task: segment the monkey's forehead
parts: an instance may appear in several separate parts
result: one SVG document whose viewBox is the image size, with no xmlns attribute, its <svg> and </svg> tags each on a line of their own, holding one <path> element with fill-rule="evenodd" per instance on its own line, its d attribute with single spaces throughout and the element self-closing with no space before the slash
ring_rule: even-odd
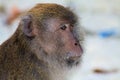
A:
<svg viewBox="0 0 120 80">
<path fill-rule="evenodd" d="M 31 14 L 36 17 L 42 19 L 46 19 L 44 18 L 48 19 L 50 17 L 55 17 L 66 18 L 70 19 L 68 18 L 72 19 L 77 18 L 74 16 L 76 16 L 72 11 L 66 8 L 61 5 L 50 3 L 45 3 L 41 4 L 38 4 L 27 12 L 30 14 Z"/>
</svg>

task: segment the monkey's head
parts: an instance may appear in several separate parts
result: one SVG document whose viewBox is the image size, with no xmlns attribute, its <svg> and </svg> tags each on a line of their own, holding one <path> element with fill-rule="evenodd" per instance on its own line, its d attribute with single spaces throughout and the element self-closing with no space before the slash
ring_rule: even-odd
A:
<svg viewBox="0 0 120 80">
<path fill-rule="evenodd" d="M 24 15 L 20 23 L 20 30 L 22 31 L 21 34 L 23 34 L 25 39 L 29 43 L 30 51 L 36 55 L 38 59 L 43 61 L 47 63 L 47 62 L 49 63 L 50 61 L 50 65 L 58 63 L 56 64 L 58 64 L 62 66 L 70 67 L 75 66 L 78 64 L 81 58 L 83 51 L 82 47 L 80 43 L 80 37 L 82 37 L 82 35 L 78 32 L 77 23 L 77 18 L 73 12 L 66 8 L 60 5 L 54 4 L 39 4 L 27 12 L 25 16 Z"/>
</svg>

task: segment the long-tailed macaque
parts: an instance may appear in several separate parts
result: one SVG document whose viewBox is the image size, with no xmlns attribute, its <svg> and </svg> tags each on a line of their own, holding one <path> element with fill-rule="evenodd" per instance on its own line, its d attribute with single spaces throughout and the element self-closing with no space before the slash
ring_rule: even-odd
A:
<svg viewBox="0 0 120 80">
<path fill-rule="evenodd" d="M 73 12 L 66 8 L 60 5 L 56 4 L 49 3 L 45 3 L 43 4 L 39 4 L 25 13 L 26 14 L 22 17 L 18 27 L 14 34 L 6 41 L 0 46 L 0 80 L 67 80 L 66 77 L 67 73 L 73 68 L 80 64 L 82 53 L 83 55 L 83 48 L 81 43 L 83 35 L 82 37 L 80 30 L 81 28 L 76 26 L 78 25 L 77 17 Z"/>
</svg>

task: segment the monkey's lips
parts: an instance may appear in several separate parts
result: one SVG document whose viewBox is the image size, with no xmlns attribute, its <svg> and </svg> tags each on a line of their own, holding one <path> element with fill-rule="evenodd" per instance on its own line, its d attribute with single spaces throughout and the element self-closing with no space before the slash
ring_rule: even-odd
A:
<svg viewBox="0 0 120 80">
<path fill-rule="evenodd" d="M 78 57 L 72 57 L 67 59 L 66 61 L 68 66 L 75 66 L 76 65 L 77 66 L 80 62 L 80 58 L 81 60 L 80 56 L 76 56 Z"/>
<path fill-rule="evenodd" d="M 76 64 L 76 66 L 80 63 L 81 59 L 82 53 L 76 52 L 78 53 L 72 52 L 68 52 L 67 55 L 66 62 L 68 66 L 75 66 Z"/>
</svg>

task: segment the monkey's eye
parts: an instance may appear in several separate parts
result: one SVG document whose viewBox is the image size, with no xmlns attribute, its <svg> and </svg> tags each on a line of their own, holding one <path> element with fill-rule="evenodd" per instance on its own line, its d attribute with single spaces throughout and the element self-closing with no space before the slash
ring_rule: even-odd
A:
<svg viewBox="0 0 120 80">
<path fill-rule="evenodd" d="M 59 29 L 65 30 L 67 28 L 66 25 L 64 25 Z"/>
<path fill-rule="evenodd" d="M 65 30 L 69 25 L 70 24 L 66 24 L 62 25 L 63 26 L 59 28 L 62 30 Z"/>
</svg>

